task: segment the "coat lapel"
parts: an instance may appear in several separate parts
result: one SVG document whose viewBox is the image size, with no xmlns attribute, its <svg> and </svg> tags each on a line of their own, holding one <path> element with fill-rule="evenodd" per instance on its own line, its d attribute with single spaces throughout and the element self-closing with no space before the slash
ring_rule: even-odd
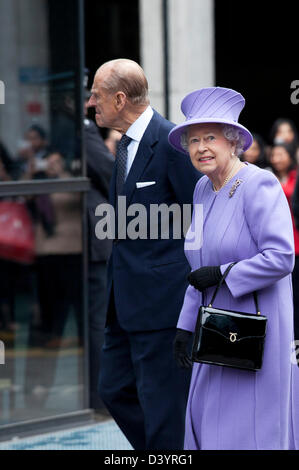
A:
<svg viewBox="0 0 299 470">
<path fill-rule="evenodd" d="M 248 176 L 247 168 L 243 168 L 221 191 L 214 199 L 214 203 L 213 206 L 209 206 L 209 210 L 205 217 L 204 230 L 204 244 L 212 246 L 218 246 L 220 247 L 226 231 L 230 229 L 233 217 L 236 217 L 237 207 L 240 206 L 240 198 L 243 198 L 244 185 Z M 211 261 L 209 260 L 210 253 L 209 249 L 202 248 L 202 261 L 203 265 L 209 265 Z M 229 196 L 229 192 L 237 179 L 241 179 L 242 183 L 237 188 L 232 197 Z M 213 223 L 209 223 L 209 215 L 211 215 Z"/>
<path fill-rule="evenodd" d="M 158 140 L 158 132 L 160 125 L 160 121 L 161 119 L 158 113 L 154 111 L 154 114 L 143 136 L 139 145 L 138 149 L 121 194 L 126 196 L 127 200 L 127 204 L 129 204 L 132 198 L 133 194 L 136 189 L 136 183 L 140 178 L 146 167 L 150 161 L 154 152 L 153 146 Z"/>
</svg>

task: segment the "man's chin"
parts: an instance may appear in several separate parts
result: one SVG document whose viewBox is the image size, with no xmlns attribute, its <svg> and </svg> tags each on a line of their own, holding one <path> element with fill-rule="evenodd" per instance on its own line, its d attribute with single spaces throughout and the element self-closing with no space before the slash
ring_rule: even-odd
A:
<svg viewBox="0 0 299 470">
<path fill-rule="evenodd" d="M 98 126 L 99 127 L 105 127 L 105 126 L 101 119 L 99 115 L 96 114 L 95 119 Z"/>
</svg>

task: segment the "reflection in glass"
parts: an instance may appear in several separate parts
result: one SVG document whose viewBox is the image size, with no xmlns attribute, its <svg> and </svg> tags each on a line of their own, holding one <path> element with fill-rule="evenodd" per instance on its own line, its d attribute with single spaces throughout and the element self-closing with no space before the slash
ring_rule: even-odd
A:
<svg viewBox="0 0 299 470">
<path fill-rule="evenodd" d="M 83 340 L 82 275 L 81 196 L 77 193 L 54 193 L 10 200 L 0 200 L 0 340 L 5 343 L 5 365 L 0 365 L 0 425 L 83 409 Z M 54 154 L 48 168 L 56 174 L 64 174 L 63 161 L 59 154 Z M 11 236 L 5 237 L 1 221 L 7 209 L 12 216 L 10 221 L 5 224 Z"/>
<path fill-rule="evenodd" d="M 80 112 L 79 92 L 80 84 L 79 76 L 80 64 L 79 50 L 77 46 L 78 36 L 78 2 L 71 0 L 56 1 L 46 0 L 0 0 L 0 80 L 5 84 L 5 104 L 0 106 L 0 181 L 21 180 L 42 178 L 46 164 L 44 160 L 50 152 L 57 151 L 63 155 L 69 176 L 76 176 L 81 173 Z"/>
</svg>

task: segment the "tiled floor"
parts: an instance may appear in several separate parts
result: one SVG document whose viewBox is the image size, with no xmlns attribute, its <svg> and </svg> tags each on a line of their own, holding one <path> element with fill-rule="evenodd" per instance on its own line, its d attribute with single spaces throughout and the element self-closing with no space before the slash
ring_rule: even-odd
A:
<svg viewBox="0 0 299 470">
<path fill-rule="evenodd" d="M 20 439 L 14 439 L 10 441 L 0 443 L 0 450 L 132 450 L 131 446 L 114 421 L 111 419 L 101 423 L 58 432 Z"/>
</svg>

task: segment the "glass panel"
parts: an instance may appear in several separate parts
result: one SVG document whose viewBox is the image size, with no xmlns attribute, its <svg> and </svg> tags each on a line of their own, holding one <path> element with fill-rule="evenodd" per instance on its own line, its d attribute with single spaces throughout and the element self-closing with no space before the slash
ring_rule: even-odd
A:
<svg viewBox="0 0 299 470">
<path fill-rule="evenodd" d="M 0 106 L 0 181 L 44 178 L 47 165 L 47 156 L 54 151 L 59 151 L 63 156 L 68 176 L 81 175 L 81 151 L 80 130 L 82 114 L 80 103 L 80 70 L 78 18 L 78 2 L 73 0 L 52 1 L 48 0 L 0 0 L 0 79 L 4 87 L 4 104 Z"/>
<path fill-rule="evenodd" d="M 0 355 L 0 425 L 84 409 L 83 394 L 83 327 L 82 270 L 81 195 L 77 193 L 55 193 L 47 195 L 29 196 L 25 198 L 4 199 L 0 200 L 0 339 L 5 349 L 5 354 Z M 1 357 L 5 360 L 5 364 L 1 364 Z"/>
</svg>

